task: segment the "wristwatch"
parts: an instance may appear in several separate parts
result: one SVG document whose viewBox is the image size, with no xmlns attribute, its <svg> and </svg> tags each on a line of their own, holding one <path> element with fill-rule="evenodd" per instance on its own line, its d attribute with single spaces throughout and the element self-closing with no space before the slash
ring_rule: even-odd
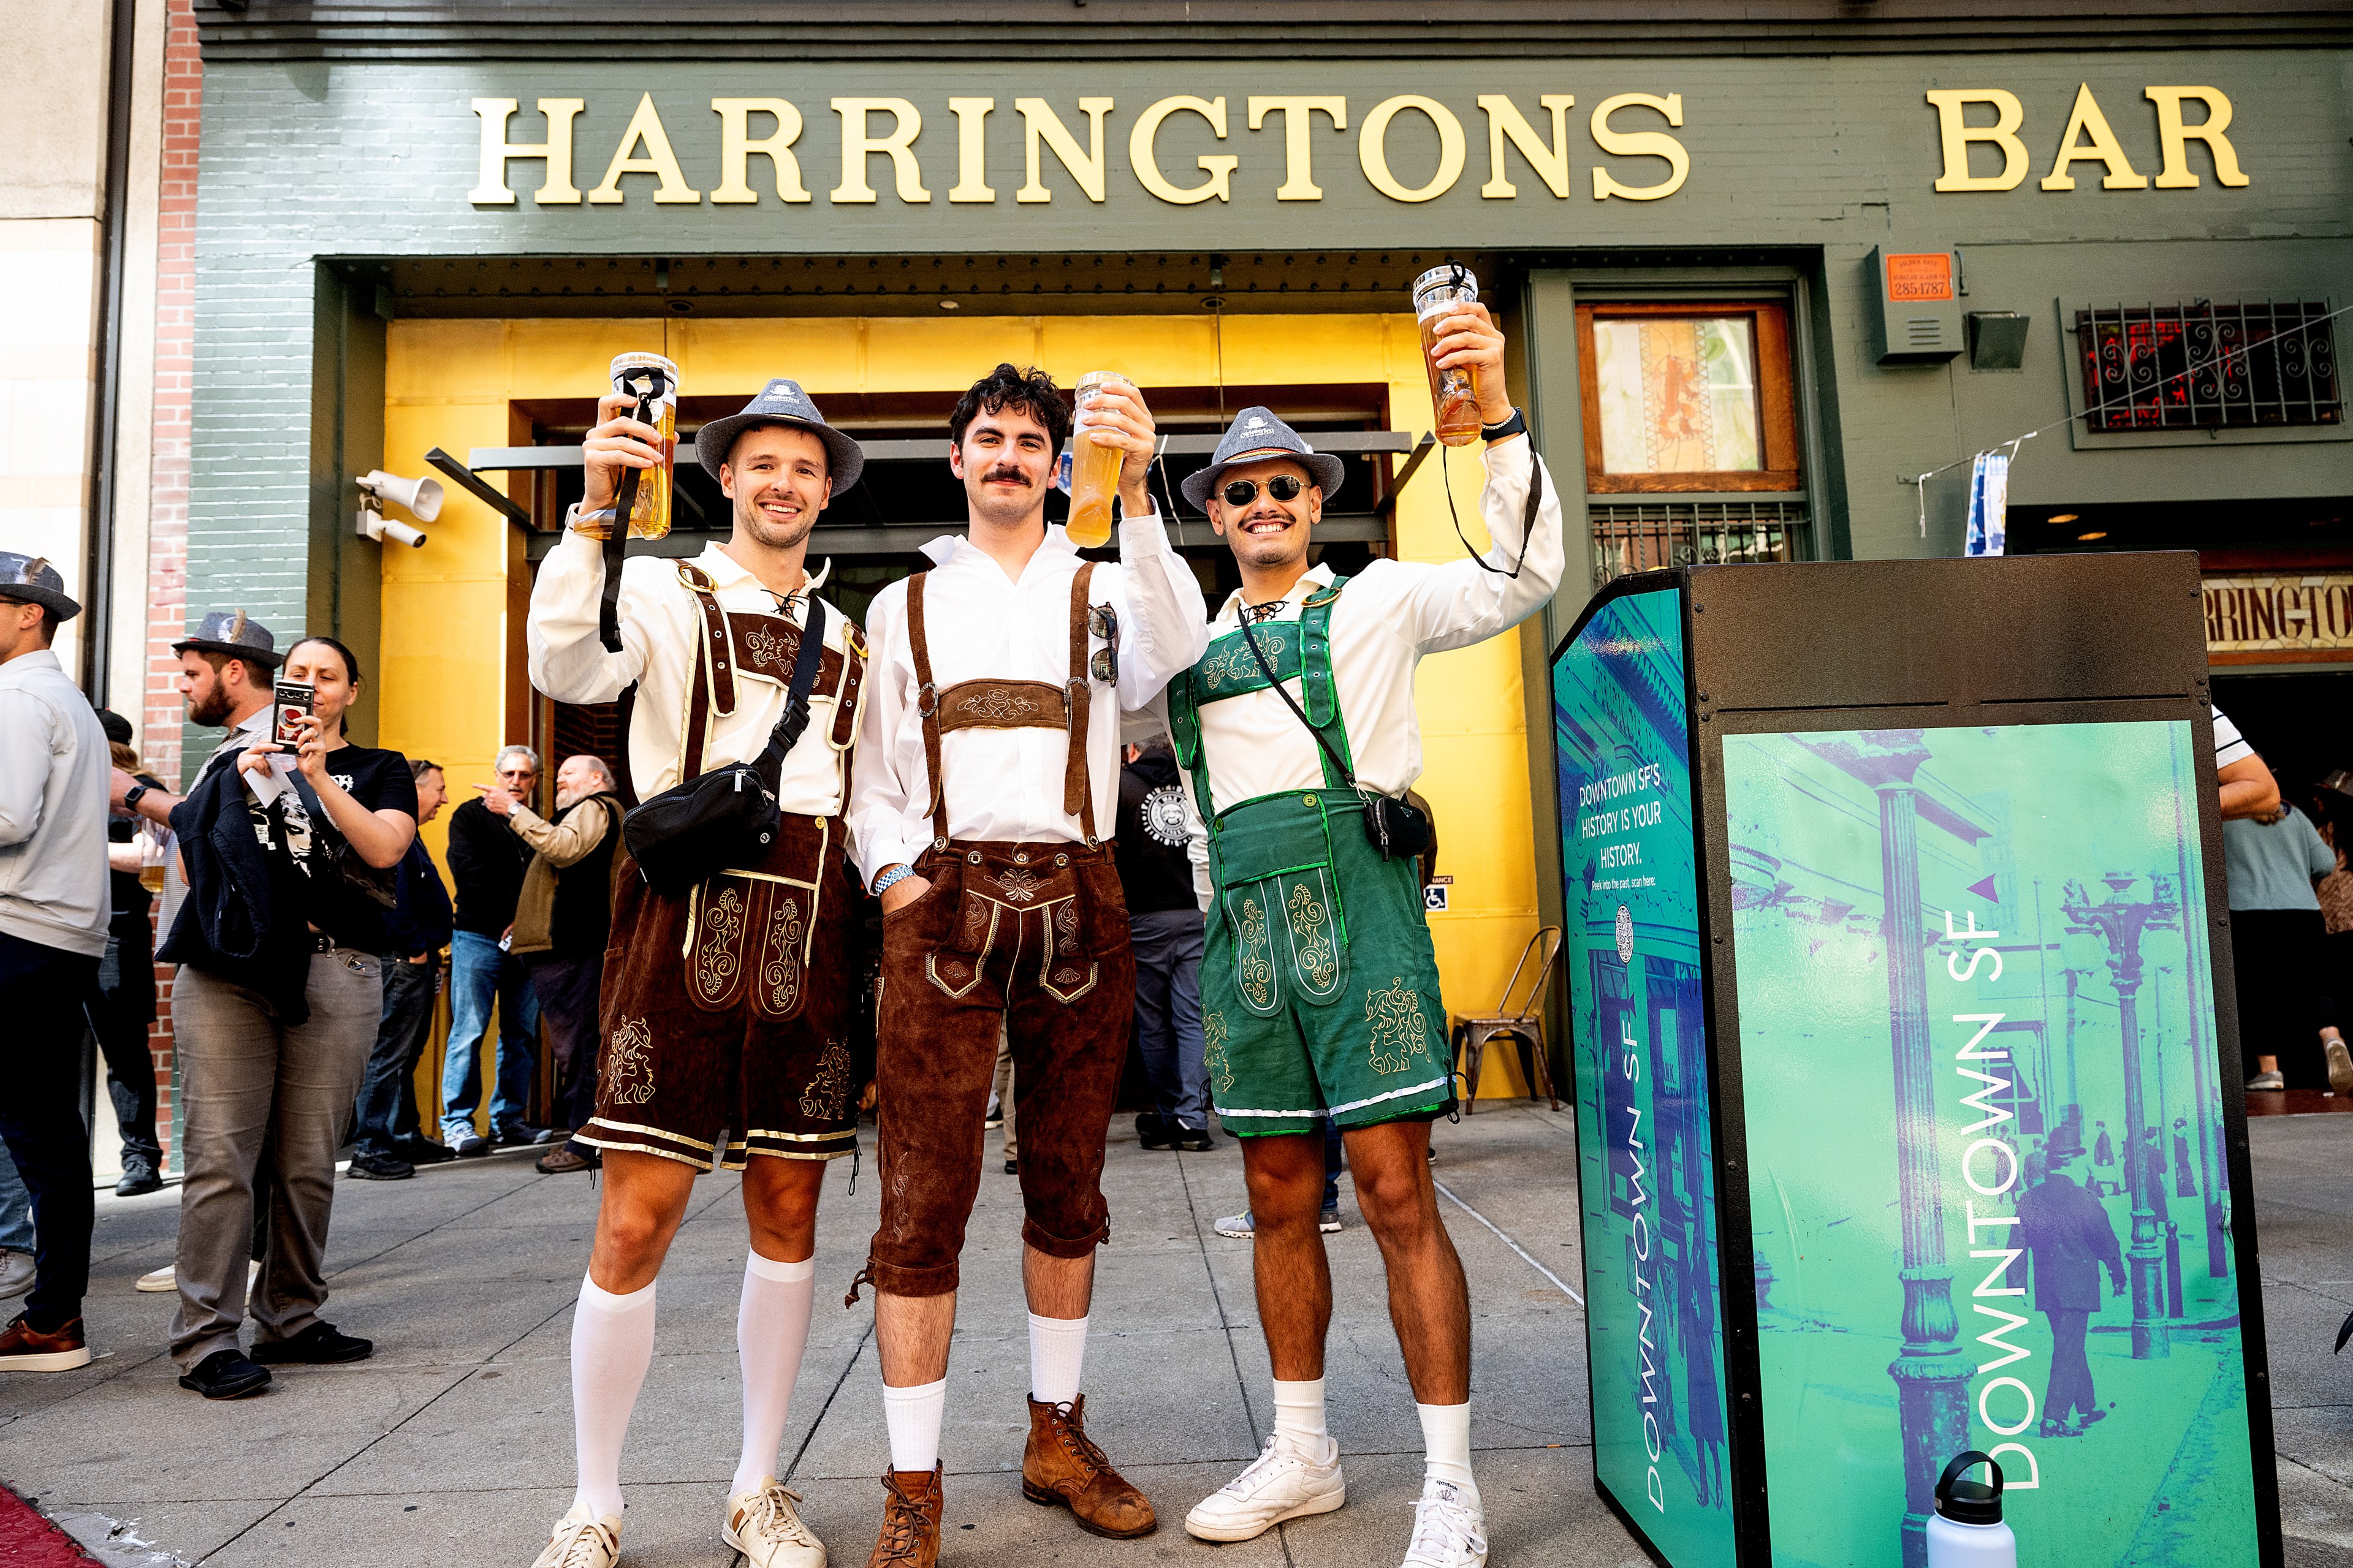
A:
<svg viewBox="0 0 2353 1568">
<path fill-rule="evenodd" d="M 1493 425 L 1482 425 L 1481 432 L 1482 442 L 1493 443 L 1514 435 L 1525 434 L 1527 427 L 1524 412 L 1515 406 L 1510 416 L 1504 421 Z"/>
<path fill-rule="evenodd" d="M 878 897 L 886 889 L 899 881 L 914 874 L 911 865 L 900 864 L 886 870 L 876 879 L 871 887 L 872 893 Z"/>
<path fill-rule="evenodd" d="M 151 787 L 142 783 L 135 783 L 124 792 L 123 802 L 125 810 L 136 813 L 139 802 Z"/>
</svg>

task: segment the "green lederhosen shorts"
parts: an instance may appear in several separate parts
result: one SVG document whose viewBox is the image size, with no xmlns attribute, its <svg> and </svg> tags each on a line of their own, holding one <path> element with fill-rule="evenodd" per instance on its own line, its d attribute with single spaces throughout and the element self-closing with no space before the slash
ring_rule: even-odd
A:
<svg viewBox="0 0 2353 1568">
<path fill-rule="evenodd" d="M 1325 1117 L 1343 1128 L 1431 1116 L 1451 1100 L 1447 1022 L 1415 859 L 1385 860 L 1364 837 L 1361 799 L 1347 788 L 1326 788 L 1260 797 L 1220 815 L 1211 852 L 1217 900 L 1208 931 L 1200 988 L 1206 1067 L 1214 1106 L 1228 1131 L 1243 1136 L 1317 1131 Z"/>
</svg>

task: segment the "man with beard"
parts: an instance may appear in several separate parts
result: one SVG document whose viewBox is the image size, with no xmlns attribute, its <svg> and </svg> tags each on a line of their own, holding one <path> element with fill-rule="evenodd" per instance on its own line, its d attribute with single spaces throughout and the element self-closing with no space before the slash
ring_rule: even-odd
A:
<svg viewBox="0 0 2353 1568">
<path fill-rule="evenodd" d="M 773 841 L 681 893 L 657 891 L 625 848 L 619 855 L 608 963 L 602 975 L 602 1043 L 596 1112 L 574 1139 L 600 1152 L 606 1174 L 590 1264 L 575 1315 L 572 1358 L 578 1489 L 537 1568 L 610 1568 L 623 1521 L 617 1464 L 628 1417 L 652 1356 L 656 1276 L 688 1205 L 693 1177 L 716 1164 L 740 1171 L 751 1239 L 738 1316 L 744 1436 L 721 1532 L 756 1568 L 815 1568 L 826 1559 L 774 1471 L 812 1311 L 815 1219 L 825 1163 L 854 1152 L 859 1089 L 850 1053 L 859 889 L 843 858 L 842 801 L 864 658 L 858 629 L 814 595 L 824 575 L 804 570 L 809 532 L 828 501 L 856 481 L 863 458 L 858 443 L 829 426 L 796 382 L 776 379 L 740 413 L 702 426 L 696 453 L 732 502 L 732 536 L 687 563 L 642 556 L 628 562 L 617 594 L 618 652 L 600 637 L 603 547 L 576 526 L 583 514 L 612 529 L 620 473 L 660 461 L 659 431 L 628 417 L 629 398 L 608 396 L 586 441 L 585 500 L 538 576 L 529 620 L 529 669 L 535 688 L 558 701 L 601 704 L 637 686 L 628 742 L 633 784 L 648 799 L 702 773 L 784 748 L 776 791 L 783 816 Z M 786 716 L 804 635 L 820 624 L 822 650 L 797 739 Z"/>
<path fill-rule="evenodd" d="M 1487 1560 L 1481 1499 L 1469 1465 L 1470 1323 L 1465 1277 L 1437 1206 L 1427 1163 L 1430 1121 L 1453 1104 L 1444 1005 L 1424 912 L 1417 833 L 1399 801 L 1422 769 L 1413 674 L 1421 658 L 1500 635 L 1545 604 L 1564 569 L 1557 491 L 1543 477 L 1505 387 L 1503 337 L 1482 306 L 1469 305 L 1438 323 L 1437 364 L 1471 371 L 1485 425 L 1483 515 L 1493 546 L 1485 556 L 1435 565 L 1377 558 L 1354 578 L 1309 563 L 1310 532 L 1345 472 L 1264 407 L 1246 408 L 1184 490 L 1233 548 L 1243 586 L 1220 610 L 1206 658 L 1169 683 L 1164 704 L 1206 843 L 1214 898 L 1199 984 L 1212 1101 L 1227 1129 L 1241 1136 L 1253 1226 L 1256 1294 L 1274 1376 L 1274 1431 L 1261 1457 L 1187 1517 L 1187 1531 L 1212 1542 L 1249 1541 L 1282 1521 L 1337 1510 L 1345 1500 L 1337 1445 L 1326 1432 L 1323 1376 L 1333 1288 L 1319 1226 L 1326 1125 L 1340 1127 L 1363 1214 L 1382 1249 L 1392 1313 L 1425 1437 L 1427 1463 L 1408 1568 L 1474 1568 Z"/>
<path fill-rule="evenodd" d="M 872 1281 L 891 1451 L 882 1531 L 870 1563 L 928 1568 L 938 1560 L 943 1504 L 938 1451 L 965 1229 L 979 1184 L 982 1124 L 1001 1025 L 1014 1051 L 1031 1364 L 1024 1495 L 1071 1508 L 1084 1530 L 1115 1539 L 1155 1529 L 1154 1510 L 1085 1433 L 1080 1384 L 1097 1247 L 1109 1232 L 1100 1178 L 1109 1120 L 1124 1064 L 1134 989 L 1128 921 L 1107 829 L 1117 824 L 1121 710 L 1139 707 L 1198 655 L 1206 628 L 1198 581 L 1174 552 L 1145 485 L 1155 433 L 1142 395 L 1124 384 L 1103 389 L 1076 439 L 1121 447 L 1119 562 L 1089 563 L 1044 513 L 1070 414 L 1050 376 L 1002 364 L 969 390 L 951 415 L 950 465 L 967 495 L 968 533 L 926 545 L 934 568 L 883 589 L 871 605 L 876 676 L 861 735 L 850 818 L 860 862 L 885 909 L 879 1051 L 881 1220 L 860 1282 Z"/>
<path fill-rule="evenodd" d="M 177 682 L 191 722 L 202 727 L 227 726 L 228 734 L 198 771 L 198 783 L 217 767 L 270 737 L 273 679 L 282 658 L 275 653 L 273 633 L 238 610 L 208 613 L 192 635 L 173 646 L 182 664 Z M 185 796 L 142 784 L 132 773 L 117 767 L 111 771 L 111 804 L 169 830 L 172 810 Z M 186 888 L 174 857 L 167 858 L 161 929 L 168 932 Z"/>
</svg>

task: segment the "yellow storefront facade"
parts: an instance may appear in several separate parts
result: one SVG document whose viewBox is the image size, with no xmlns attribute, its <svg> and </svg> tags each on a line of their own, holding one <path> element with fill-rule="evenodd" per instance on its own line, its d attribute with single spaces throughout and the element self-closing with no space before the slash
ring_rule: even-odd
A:
<svg viewBox="0 0 2353 1568">
<path fill-rule="evenodd" d="M 1418 442 L 1433 422 L 1415 321 L 1405 314 L 1234 315 L 1046 315 L 927 319 L 895 316 L 400 320 L 385 331 L 384 466 L 414 473 L 429 449 L 459 454 L 512 446 L 534 408 L 586 406 L 609 387 L 607 367 L 616 353 L 656 349 L 676 363 L 687 395 L 740 402 L 777 374 L 797 378 L 828 411 L 916 395 L 948 401 L 999 361 L 1042 366 L 1067 387 L 1087 370 L 1118 369 L 1146 390 L 1340 386 L 1377 390 L 1388 427 Z M 534 738 L 519 650 L 532 571 L 525 530 L 483 501 L 453 486 L 426 548 L 383 555 L 379 744 L 442 763 L 457 799 L 486 781 L 501 744 Z M 1509 636 L 1424 661 L 1416 684 L 1427 766 L 1419 786 L 1438 817 L 1446 906 L 1430 916 L 1447 999 L 1457 1013 L 1490 1006 L 1538 923 L 1535 844 L 1521 638 Z M 1389 540 L 1370 548 L 1408 561 L 1461 559 L 1440 474 L 1428 469 L 1396 492 Z M 1473 448 L 1451 454 L 1456 505 L 1473 547 L 1487 546 L 1474 500 L 1482 471 Z M 1508 1051 L 1488 1054 L 1482 1093 L 1525 1093 Z M 1216 545 L 1204 518 L 1179 518 L 1181 543 Z M 837 497 L 828 524 L 842 521 L 851 500 Z M 438 855 L 444 824 L 424 830 Z"/>
</svg>

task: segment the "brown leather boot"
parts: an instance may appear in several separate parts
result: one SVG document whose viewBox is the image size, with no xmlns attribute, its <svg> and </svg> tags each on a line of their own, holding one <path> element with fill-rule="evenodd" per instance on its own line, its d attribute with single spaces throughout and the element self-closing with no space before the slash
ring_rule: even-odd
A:
<svg viewBox="0 0 2353 1568">
<path fill-rule="evenodd" d="M 944 1500 L 941 1468 L 937 1464 L 929 1473 L 885 1471 L 881 1479 L 886 1493 L 883 1527 L 869 1562 L 869 1568 L 935 1568 L 940 1553 Z"/>
<path fill-rule="evenodd" d="M 1101 1448 L 1083 1432 L 1083 1394 L 1066 1405 L 1029 1401 L 1031 1426 L 1023 1465 L 1024 1495 L 1039 1505 L 1068 1505 L 1082 1530 L 1108 1539 L 1129 1539 L 1149 1534 L 1156 1529 L 1156 1517 L 1148 1498 L 1117 1473 Z"/>
</svg>

